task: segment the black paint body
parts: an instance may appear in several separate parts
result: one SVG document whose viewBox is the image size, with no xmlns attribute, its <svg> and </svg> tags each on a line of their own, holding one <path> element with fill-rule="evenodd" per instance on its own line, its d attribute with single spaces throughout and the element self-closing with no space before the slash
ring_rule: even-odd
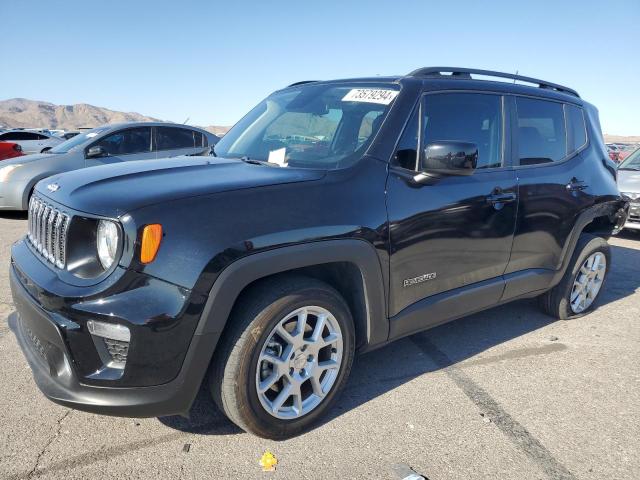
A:
<svg viewBox="0 0 640 480">
<path fill-rule="evenodd" d="M 11 285 L 18 313 L 10 322 L 32 367 L 38 386 L 54 401 L 85 410 L 117 415 L 154 416 L 188 412 L 238 295 L 255 280 L 294 269 L 330 281 L 346 296 L 356 322 L 359 349 L 372 349 L 400 337 L 500 303 L 542 293 L 560 280 L 579 234 L 585 230 L 608 236 L 621 227 L 625 205 L 617 190 L 614 173 L 603 144 L 595 109 L 576 96 L 548 89 L 504 83 L 459 79 L 404 77 L 358 81 L 399 83 L 402 89 L 366 154 L 350 168 L 329 171 L 273 167 L 211 157 L 189 157 L 112 165 L 63 174 L 38 185 L 35 193 L 73 215 L 119 220 L 125 237 L 118 266 L 97 279 L 80 280 L 43 262 L 26 240 L 17 241 L 12 250 Z M 423 96 L 442 91 L 486 92 L 502 96 L 505 116 L 504 166 L 463 176 L 445 176 L 417 182 L 415 173 L 395 165 L 395 147 L 410 115 Z M 539 97 L 582 106 L 587 116 L 588 145 L 562 162 L 518 167 L 514 158 L 517 139 L 513 133 L 513 96 Z M 132 330 L 129 357 L 123 377 L 116 380 L 93 375 L 101 364 L 85 325 L 89 318 L 124 324 Z M 165 234 L 156 260 L 146 265 L 139 263 L 140 235 L 143 225 L 161 223 Z M 44 345 L 44 356 L 33 347 L 32 334 Z M 54 180 L 61 188 L 52 194 L 44 187 Z M 404 282 L 431 273 L 429 281 Z"/>
</svg>

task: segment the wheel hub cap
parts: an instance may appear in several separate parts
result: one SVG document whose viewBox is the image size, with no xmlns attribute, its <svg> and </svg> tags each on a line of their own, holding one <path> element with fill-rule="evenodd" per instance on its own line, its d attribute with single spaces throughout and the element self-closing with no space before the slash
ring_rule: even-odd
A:
<svg viewBox="0 0 640 480">
<path fill-rule="evenodd" d="M 269 414 L 282 419 L 295 419 L 307 414 L 320 404 L 333 387 L 338 376 L 343 354 L 343 346 L 341 329 L 335 317 L 326 309 L 314 305 L 295 310 L 280 320 L 271 332 L 261 350 L 256 371 L 256 388 L 261 405 Z"/>
<path fill-rule="evenodd" d="M 307 365 L 307 355 L 302 352 L 300 352 L 294 359 L 291 365 L 294 369 L 299 370 L 304 369 Z"/>
<path fill-rule="evenodd" d="M 595 252 L 586 259 L 575 278 L 570 297 L 570 305 L 573 312 L 577 314 L 582 312 L 589 308 L 597 296 L 602 286 L 607 270 L 607 264 L 606 257 L 600 252 Z"/>
</svg>

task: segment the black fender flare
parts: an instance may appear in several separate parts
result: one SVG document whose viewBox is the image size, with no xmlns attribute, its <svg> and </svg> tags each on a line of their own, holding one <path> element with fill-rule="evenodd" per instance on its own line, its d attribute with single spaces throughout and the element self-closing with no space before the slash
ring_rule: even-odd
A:
<svg viewBox="0 0 640 480">
<path fill-rule="evenodd" d="M 300 268 L 338 262 L 354 263 L 362 276 L 364 298 L 366 314 L 366 346 L 385 343 L 388 338 L 389 324 L 386 313 L 386 290 L 379 258 L 373 245 L 363 240 L 353 239 L 339 239 L 314 242 L 282 247 L 246 256 L 232 263 L 223 270 L 215 281 L 210 291 L 199 323 L 196 329 L 195 335 L 219 334 L 223 331 L 234 304 L 242 291 L 253 282 L 268 276 Z"/>
<path fill-rule="evenodd" d="M 556 272 L 552 280 L 550 287 L 557 285 L 565 274 L 579 239 L 585 228 L 589 224 L 596 218 L 601 217 L 609 217 L 612 226 L 610 234 L 615 234 L 621 229 L 627 216 L 624 213 L 625 203 L 622 199 L 617 201 L 605 202 L 594 205 L 581 212 L 576 221 L 568 239 L 565 243 Z"/>
</svg>

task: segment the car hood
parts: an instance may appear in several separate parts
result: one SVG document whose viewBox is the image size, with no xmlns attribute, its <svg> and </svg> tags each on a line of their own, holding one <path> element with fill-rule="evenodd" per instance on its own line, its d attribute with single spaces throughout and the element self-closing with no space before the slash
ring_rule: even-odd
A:
<svg viewBox="0 0 640 480">
<path fill-rule="evenodd" d="M 148 205 L 189 197 L 264 186 L 322 179 L 326 172 L 321 170 L 284 168 L 246 163 L 240 160 L 212 157 L 182 156 L 164 159 L 133 161 L 81 169 L 52 176 L 38 183 L 36 189 L 40 195 L 73 209 L 103 216 L 116 217 Z"/>
<path fill-rule="evenodd" d="M 39 160 L 46 159 L 51 159 L 53 156 L 53 154 L 26 154 L 19 157 L 15 157 L 9 160 L 3 161 L 2 166 L 17 164 L 22 165 L 34 162 Z"/>
<path fill-rule="evenodd" d="M 640 193 L 640 171 L 624 170 L 618 170 L 617 173 L 618 183 L 618 187 L 620 192 L 627 192 Z"/>
</svg>

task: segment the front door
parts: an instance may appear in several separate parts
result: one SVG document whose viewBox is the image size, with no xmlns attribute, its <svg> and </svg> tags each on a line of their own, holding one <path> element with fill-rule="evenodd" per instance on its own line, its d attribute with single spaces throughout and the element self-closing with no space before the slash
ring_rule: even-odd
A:
<svg viewBox="0 0 640 480">
<path fill-rule="evenodd" d="M 509 160 L 508 126 L 504 120 L 504 99 L 500 94 L 466 93 L 436 93 L 424 95 L 399 143 L 395 166 L 391 167 L 387 188 L 390 237 L 390 317 L 419 300 L 490 279 L 500 279 L 509 261 L 517 210 L 517 180 Z M 412 177 L 421 170 L 417 153 L 430 143 L 439 141 L 474 142 L 478 147 L 478 167 L 471 176 L 446 176 L 427 183 L 416 183 Z M 492 294 L 481 300 L 488 306 L 498 302 L 501 292 L 499 282 Z"/>
</svg>

